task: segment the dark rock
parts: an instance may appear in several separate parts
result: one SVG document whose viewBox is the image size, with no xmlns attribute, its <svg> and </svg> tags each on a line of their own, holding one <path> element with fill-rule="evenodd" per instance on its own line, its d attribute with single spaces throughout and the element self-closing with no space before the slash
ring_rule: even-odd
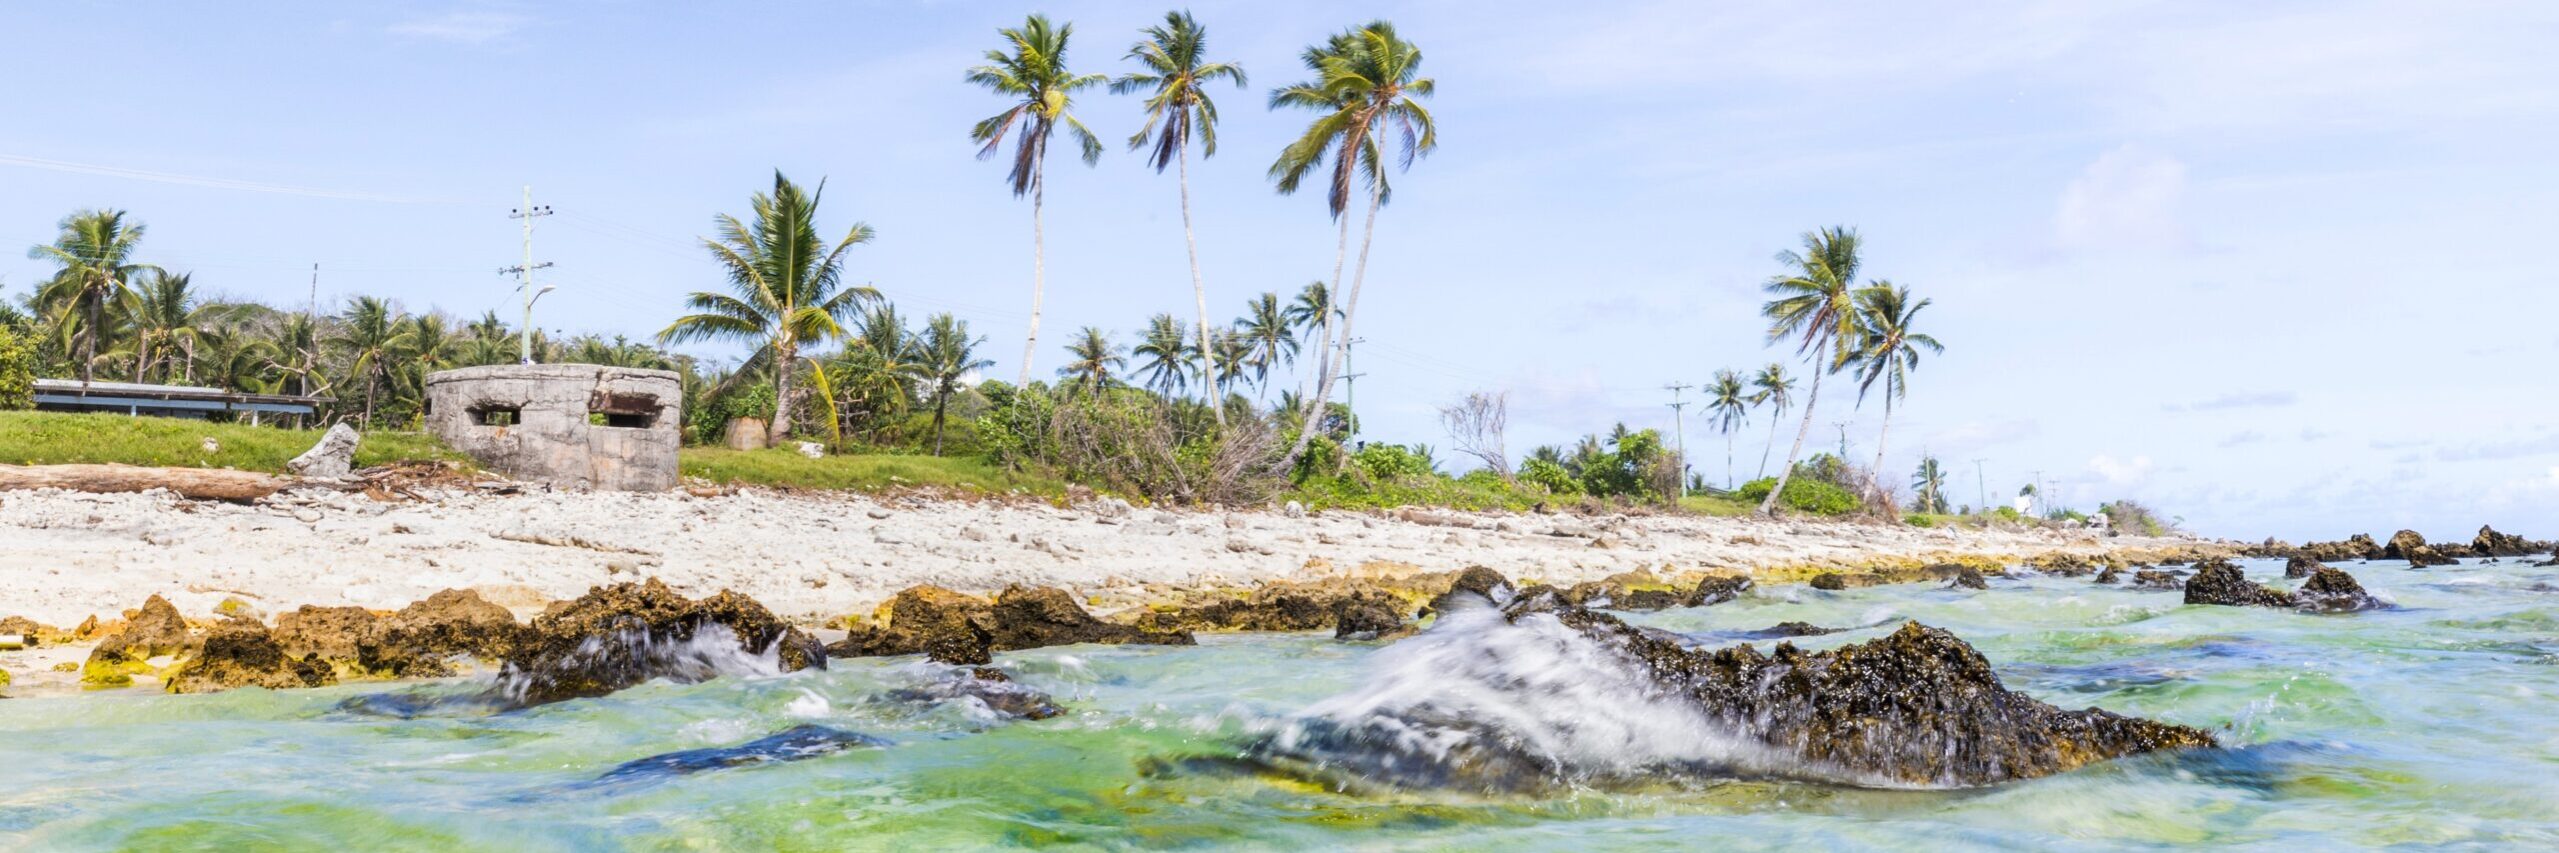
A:
<svg viewBox="0 0 2559 853">
<path fill-rule="evenodd" d="M 315 687 L 336 682 L 331 666 L 311 653 L 298 658 L 289 657 L 264 627 L 249 620 L 234 620 L 205 636 L 199 652 L 176 668 L 166 683 L 171 693 L 209 693 L 247 685 L 275 689 Z"/>
<path fill-rule="evenodd" d="M 1815 575 L 1808 584 L 1816 590 L 1837 591 L 1844 590 L 1846 586 L 1845 579 L 1841 574 L 1834 572 L 1826 572 Z"/>
<path fill-rule="evenodd" d="M 1195 645 L 1195 639 L 1188 631 L 1150 631 L 1100 620 L 1089 613 L 1064 590 L 1053 587 L 1026 588 L 1014 585 L 998 595 L 991 609 L 989 632 L 992 650 L 1005 651 L 1084 643 L 1118 644 Z"/>
<path fill-rule="evenodd" d="M 1800 621 L 1788 621 L 1751 633 L 1754 638 L 1782 638 L 1826 635 L 1843 630 L 1823 627 Z"/>
<path fill-rule="evenodd" d="M 2134 574 L 2131 584 L 2133 588 L 2148 590 L 2175 591 L 2184 588 L 2186 583 L 2182 572 L 2167 570 L 2137 570 Z"/>
<path fill-rule="evenodd" d="M 2120 571 L 2112 566 L 2100 571 L 2092 581 L 2097 584 L 2113 585 L 2121 582 Z"/>
<path fill-rule="evenodd" d="M 2295 554 L 2288 559 L 2285 570 L 2285 578 L 2300 578 L 2309 577 L 2315 572 L 2329 568 L 2321 562 L 2301 554 Z"/>
<path fill-rule="evenodd" d="M 1336 639 L 1365 641 L 1383 638 L 1396 633 L 1404 628 L 1406 606 L 1401 599 L 1386 594 L 1383 598 L 1365 597 L 1346 597 L 1335 600 L 1332 607 Z"/>
<path fill-rule="evenodd" d="M 2387 604 L 2368 594 L 2352 576 L 2340 570 L 2322 566 L 2315 570 L 2294 594 L 2297 606 L 2305 610 L 2334 612 L 2388 608 Z"/>
<path fill-rule="evenodd" d="M 918 585 L 904 590 L 879 607 L 870 626 L 827 648 L 832 656 L 883 656 L 922 653 L 934 661 L 969 666 L 991 663 L 991 604 L 981 599 L 934 586 Z"/>
<path fill-rule="evenodd" d="M 2375 559 L 2381 556 L 2384 549 L 2368 535 L 2357 533 L 2342 541 L 2308 543 L 2298 549 L 2298 555 L 2322 562 Z"/>
<path fill-rule="evenodd" d="M 887 692 L 884 697 L 891 701 L 927 705 L 957 700 L 975 701 L 990 711 L 1004 717 L 1038 720 L 1059 716 L 1063 711 L 1047 694 L 1015 683 L 1002 670 L 982 666 L 953 672 L 949 676 L 930 680 L 920 685 L 895 689 Z"/>
<path fill-rule="evenodd" d="M 1986 578 L 1976 569 L 1968 566 L 1962 568 L 1950 581 L 1949 588 L 1959 587 L 1980 590 L 1987 590 Z M 2113 571 L 2110 566 L 2106 571 Z"/>
<path fill-rule="evenodd" d="M 889 742 L 872 736 L 806 723 L 766 737 L 735 746 L 676 751 L 625 762 L 588 783 L 586 787 L 622 786 L 717 770 L 822 757 L 857 748 L 887 747 Z"/>
<path fill-rule="evenodd" d="M 2087 555 L 2071 552 L 2054 551 L 2033 556 L 2025 560 L 2025 565 L 2042 573 L 2068 577 L 2075 577 L 2114 567 L 2117 561 L 2110 555 Z"/>
<path fill-rule="evenodd" d="M 746 663 L 747 656 L 774 655 L 773 667 L 783 672 L 825 667 L 824 651 L 815 640 L 775 617 L 759 603 L 726 590 L 702 600 L 688 599 L 652 577 L 644 583 L 625 583 L 591 589 L 585 596 L 543 614 L 532 625 L 531 642 L 507 658 L 498 689 L 519 705 L 605 695 L 658 677 L 687 683 L 707 680 Z"/>
<path fill-rule="evenodd" d="M 1134 620 L 1139 628 L 1158 631 L 1203 630 L 1264 631 L 1301 631 L 1332 630 L 1343 635 L 1341 614 L 1356 611 L 1364 621 L 1348 633 L 1383 634 L 1402 624 L 1402 615 L 1410 609 L 1400 596 L 1367 581 L 1328 579 L 1314 582 L 1266 584 L 1245 597 L 1227 598 L 1166 611 L 1146 613 Z M 1394 621 L 1380 629 L 1375 623 L 1387 617 Z"/>
<path fill-rule="evenodd" d="M 1726 575 L 1711 575 L 1702 579 L 1683 604 L 1690 607 L 1709 606 L 1733 601 L 1753 586 L 1753 581 L 1746 576 Z"/>
<path fill-rule="evenodd" d="M 353 606 L 327 607 L 304 605 L 297 609 L 280 614 L 271 636 L 286 656 L 298 658 L 312 655 L 324 660 L 353 662 L 361 659 L 365 648 L 379 645 L 382 619 L 369 610 Z"/>
<path fill-rule="evenodd" d="M 2291 607 L 2298 603 L 2291 594 L 2248 581 L 2239 567 L 2224 560 L 2212 560 L 2198 565 L 2196 574 L 2186 581 L 2184 603 L 2192 605 Z"/>
<path fill-rule="evenodd" d="M 1448 603 L 1455 597 L 1468 596 L 1497 604 L 1508 601 L 1515 588 L 1508 579 L 1493 569 L 1479 565 L 1466 568 L 1453 578 L 1448 589 L 1431 600 L 1429 610 L 1434 613 L 1446 612 Z"/>
<path fill-rule="evenodd" d="M 2455 559 L 2436 547 L 2428 545 L 2425 539 L 2414 531 L 2403 529 L 2394 534 L 2379 555 L 2383 559 L 2406 559 L 2412 568 L 2422 568 L 2455 563 Z"/>
<path fill-rule="evenodd" d="M 1680 605 L 1683 597 L 1679 593 L 1661 587 L 1631 587 L 1616 579 L 1580 583 L 1563 593 L 1562 598 L 1571 604 L 1627 611 L 1656 611 Z"/>
<path fill-rule="evenodd" d="M 2518 536 L 2497 532 L 2491 526 L 2483 525 L 2476 535 L 2471 545 L 2472 552 L 2480 556 L 2499 557 L 2525 556 L 2539 551 L 2535 544 Z"/>
<path fill-rule="evenodd" d="M 476 591 L 447 588 L 409 605 L 383 622 L 381 639 L 361 660 L 365 667 L 403 677 L 437 677 L 455 673 L 449 661 L 458 656 L 491 663 L 508 660 L 538 641 L 535 630 L 518 622 L 509 610 L 483 599 Z"/>
</svg>

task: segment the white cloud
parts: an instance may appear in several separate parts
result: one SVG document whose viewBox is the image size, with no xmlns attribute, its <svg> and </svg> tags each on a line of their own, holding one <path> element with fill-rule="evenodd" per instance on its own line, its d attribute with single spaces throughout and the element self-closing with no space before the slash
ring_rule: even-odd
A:
<svg viewBox="0 0 2559 853">
<path fill-rule="evenodd" d="M 2136 485 L 2146 480 L 2154 467 L 2151 459 L 2145 455 L 2135 456 L 2128 460 L 2118 460 L 2110 455 L 2102 454 L 2090 458 L 2087 468 L 2110 485 L 2119 487 Z"/>
<path fill-rule="evenodd" d="M 2188 184 L 2185 164 L 2134 142 L 2103 153 L 2064 189 L 2053 221 L 2056 244 L 2066 249 L 2175 249 L 2185 247 L 2189 241 L 2178 211 Z"/>
<path fill-rule="evenodd" d="M 515 34 L 531 21 L 526 16 L 509 13 L 463 11 L 400 22 L 387 28 L 390 33 L 474 45 L 481 45 Z"/>
</svg>

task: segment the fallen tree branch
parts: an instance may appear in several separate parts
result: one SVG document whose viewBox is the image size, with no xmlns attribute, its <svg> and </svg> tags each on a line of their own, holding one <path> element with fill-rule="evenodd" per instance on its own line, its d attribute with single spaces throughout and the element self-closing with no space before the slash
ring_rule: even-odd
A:
<svg viewBox="0 0 2559 853">
<path fill-rule="evenodd" d="M 267 498 L 280 490 L 304 484 L 299 479 L 261 473 L 222 469 L 149 467 L 114 464 L 62 464 L 31 466 L 0 465 L 0 491 L 52 488 L 91 493 L 131 493 L 163 488 L 188 499 L 249 502 Z"/>
</svg>

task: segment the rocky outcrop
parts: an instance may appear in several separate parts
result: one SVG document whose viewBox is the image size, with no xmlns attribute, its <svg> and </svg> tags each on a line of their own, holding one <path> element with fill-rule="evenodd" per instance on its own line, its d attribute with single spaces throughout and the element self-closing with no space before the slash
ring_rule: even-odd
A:
<svg viewBox="0 0 2559 853">
<path fill-rule="evenodd" d="M 2515 535 L 2498 532 L 2492 526 L 2482 525 L 2470 546 L 2475 555 L 2486 557 L 2507 557 L 2524 556 L 2548 550 L 2542 543 L 2535 543 Z"/>
<path fill-rule="evenodd" d="M 841 657 L 898 655 L 920 653 L 943 663 L 975 666 L 991 662 L 991 652 L 1083 643 L 1189 645 L 1196 641 L 1186 630 L 1155 630 L 1107 622 L 1093 616 L 1062 589 L 1010 587 L 991 602 L 936 587 L 920 586 L 903 591 L 882 606 L 870 626 L 825 649 L 828 654 Z"/>
<path fill-rule="evenodd" d="M 2368 594 L 2352 576 L 2341 570 L 2321 566 L 2294 592 L 2295 605 L 2303 610 L 2331 612 L 2389 608 L 2389 605 Z"/>
<path fill-rule="evenodd" d="M 2309 577 L 2314 573 L 2328 568 L 2321 562 L 2308 556 L 2297 553 L 2286 560 L 2285 577 L 2295 579 Z"/>
<path fill-rule="evenodd" d="M 2381 557 L 2384 549 L 2367 534 L 2357 533 L 2342 541 L 2307 543 L 2297 550 L 2298 555 L 2322 562 L 2333 562 L 2376 559 Z"/>
<path fill-rule="evenodd" d="M 1504 601 L 1508 599 L 1513 588 L 1510 582 L 1498 572 L 1488 567 L 1478 565 L 1466 568 L 1453 578 L 1448 589 L 1430 602 L 1429 610 L 1434 613 L 1446 612 L 1448 600 L 1455 596 L 1468 595 L 1492 601 Z"/>
<path fill-rule="evenodd" d="M 1846 582 L 1844 576 L 1835 572 L 1825 572 L 1814 576 L 1808 583 L 1815 590 L 1840 591 L 1846 589 Z"/>
<path fill-rule="evenodd" d="M 2192 605 L 2291 607 L 2296 603 L 2291 594 L 2248 581 L 2239 567 L 2225 560 L 2213 560 L 2197 565 L 2197 572 L 2186 581 L 2184 603 Z"/>
<path fill-rule="evenodd" d="M 123 630 L 106 638 L 94 647 L 82 667 L 82 682 L 90 686 L 123 686 L 131 683 L 131 676 L 152 669 L 146 661 L 154 657 L 183 654 L 193 650 L 197 642 L 172 604 L 155 594 L 128 620 Z"/>
<path fill-rule="evenodd" d="M 1139 628 L 1157 631 L 1210 630 L 1249 631 L 1302 631 L 1333 630 L 1337 637 L 1371 639 L 1400 627 L 1410 606 L 1397 594 L 1367 581 L 1330 579 L 1301 583 L 1271 583 L 1254 590 L 1251 594 L 1144 614 L 1134 621 Z"/>
<path fill-rule="evenodd" d="M 2412 568 L 2424 568 L 2455 563 L 2455 558 L 2440 548 L 2429 545 L 2423 537 L 2412 530 L 2403 529 L 2394 534 L 2379 555 L 2384 559 L 2407 560 Z"/>
<path fill-rule="evenodd" d="M 1580 583 L 1562 592 L 1563 599 L 1572 604 L 1626 611 L 1657 611 L 1681 605 L 1686 596 L 1662 584 L 1648 573 L 1637 575 L 1629 573 L 1597 581 Z"/>
<path fill-rule="evenodd" d="M 1949 588 L 1963 588 L 1979 590 L 1987 590 L 1986 579 L 1978 569 L 1967 566 L 1960 568 L 1949 581 Z"/>
<path fill-rule="evenodd" d="M 350 606 L 326 607 L 305 605 L 279 615 L 271 635 L 283 655 L 296 658 L 311 656 L 334 661 L 356 661 L 362 658 L 366 649 L 380 643 L 381 618 L 361 607 Z"/>
<path fill-rule="evenodd" d="M 2131 582 L 2131 588 L 2160 591 L 2175 591 L 2183 589 L 2187 582 L 2180 571 L 2172 570 L 2153 570 L 2136 570 Z"/>
<path fill-rule="evenodd" d="M 455 674 L 451 660 L 462 656 L 489 664 L 508 660 L 535 640 L 533 629 L 519 623 L 507 609 L 485 600 L 476 591 L 447 589 L 407 606 L 381 622 L 379 638 L 360 658 L 363 667 L 401 677 L 438 677 Z"/>
<path fill-rule="evenodd" d="M 1709 575 L 1701 580 L 1683 603 L 1691 607 L 1710 606 L 1733 601 L 1752 588 L 1753 582 L 1749 577 L 1733 575 Z"/>
<path fill-rule="evenodd" d="M 168 691 L 174 693 L 206 693 L 251 686 L 275 689 L 314 687 L 330 684 L 336 680 L 331 666 L 314 653 L 291 658 L 263 625 L 247 620 L 234 620 L 206 635 L 197 654 L 177 666 L 166 681 Z"/>
<path fill-rule="evenodd" d="M 528 642 L 508 657 L 497 688 L 507 700 L 525 705 L 604 695 L 653 679 L 696 682 L 734 672 L 787 671 L 825 667 L 825 655 L 816 641 L 778 619 L 757 602 L 727 590 L 700 600 L 688 599 L 654 578 L 642 582 L 593 588 L 578 600 L 555 606 L 533 622 Z"/>
</svg>

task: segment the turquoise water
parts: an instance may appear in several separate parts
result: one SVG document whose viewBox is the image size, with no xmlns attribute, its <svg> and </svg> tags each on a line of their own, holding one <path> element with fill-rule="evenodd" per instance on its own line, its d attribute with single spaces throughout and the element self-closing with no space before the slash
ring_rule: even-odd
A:
<svg viewBox="0 0 2559 853">
<path fill-rule="evenodd" d="M 1802 849 L 1997 847 L 2064 849 L 2196 844 L 2292 849 L 2345 846 L 2554 848 L 2559 838 L 2559 572 L 2510 562 L 2415 571 L 2383 564 L 2341 565 L 2401 610 L 2337 615 L 2180 605 L 2178 594 L 2093 586 L 2083 579 L 1994 580 L 1984 593 L 1909 585 L 1827 593 L 1793 587 L 1710 608 L 1635 615 L 1629 621 L 1713 639 L 1793 620 L 1861 630 L 1794 641 L 1812 647 L 1874 638 L 1908 618 L 1951 629 L 1977 646 L 2011 686 L 2063 707 L 2096 706 L 2214 729 L 2231 748 L 2203 754 L 2140 757 L 2040 780 L 1958 791 L 1870 790 L 1806 782 L 1669 779 L 1643 786 L 1512 797 L 1420 791 L 1347 794 L 1295 780 L 1185 769 L 1179 758 L 1225 755 L 1284 716 L 1372 684 L 1382 647 L 1307 635 L 1205 635 L 1199 647 L 1071 647 L 999 655 L 998 664 L 1062 701 L 1069 713 L 1043 721 L 1002 721 L 965 701 L 920 705 L 883 696 L 947 674 L 906 660 L 839 660 L 829 672 L 664 685 L 500 715 L 456 708 L 403 718 L 340 709 L 348 698 L 390 692 L 410 698 L 469 695 L 485 681 L 183 696 L 133 693 L 0 701 L 0 849 L 945 849 L 989 846 L 1584 850 L 1633 848 Z M 889 742 L 796 761 L 606 784 L 593 781 L 623 762 L 671 751 L 736 745 L 812 722 Z M 2280 583 L 2280 563 L 2249 561 L 2250 577 Z"/>
</svg>

